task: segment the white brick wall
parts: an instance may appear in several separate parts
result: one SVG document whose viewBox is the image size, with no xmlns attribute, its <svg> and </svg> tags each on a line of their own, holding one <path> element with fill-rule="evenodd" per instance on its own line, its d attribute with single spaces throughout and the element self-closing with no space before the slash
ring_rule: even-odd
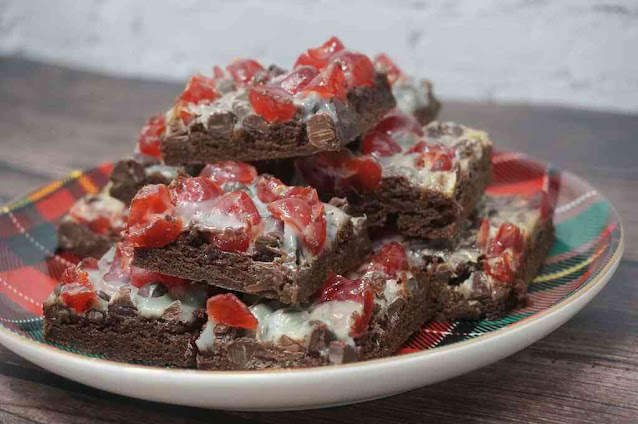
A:
<svg viewBox="0 0 638 424">
<path fill-rule="evenodd" d="M 504 0 L 378 1 L 350 0 L 330 1 L 258 0 L 228 1 L 217 0 L 145 1 L 108 0 L 70 1 L 0 0 L 0 54 L 15 54 L 123 75 L 177 79 L 183 80 L 194 71 L 206 71 L 211 64 L 224 63 L 236 56 L 251 56 L 263 61 L 291 65 L 299 52 L 322 41 L 332 34 L 338 35 L 348 45 L 367 53 L 389 52 L 406 71 L 433 79 L 441 97 L 511 101 L 563 103 L 593 108 L 638 112 L 638 1 L 605 1 L 583 0 L 548 1 L 540 0 Z"/>
</svg>

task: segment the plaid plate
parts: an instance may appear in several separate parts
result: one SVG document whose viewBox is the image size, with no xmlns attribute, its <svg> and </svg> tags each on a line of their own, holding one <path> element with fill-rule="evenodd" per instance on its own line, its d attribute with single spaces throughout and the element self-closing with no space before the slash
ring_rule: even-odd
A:
<svg viewBox="0 0 638 424">
<path fill-rule="evenodd" d="M 546 191 L 557 206 L 554 217 L 556 236 L 549 255 L 530 288 L 530 306 L 513 311 L 504 318 L 494 321 L 487 320 L 472 322 L 432 322 L 425 325 L 410 339 L 399 353 L 405 353 L 434 348 L 482 336 L 501 328 L 512 325 L 568 299 L 598 275 L 619 247 L 621 230 L 618 217 L 607 201 L 587 183 L 568 173 L 561 173 L 547 165 L 541 164 L 519 153 L 499 152 L 493 155 L 494 183 L 487 190 L 492 195 L 533 192 L 541 189 Z M 87 172 L 75 171 L 66 178 L 49 184 L 14 203 L 4 206 L 0 211 L 0 325 L 19 335 L 45 344 L 42 335 L 42 303 L 54 287 L 66 267 L 77 262 L 78 258 L 68 254 L 56 254 L 57 239 L 56 226 L 76 200 L 89 193 L 97 193 L 107 182 L 113 164 L 104 164 Z"/>
</svg>

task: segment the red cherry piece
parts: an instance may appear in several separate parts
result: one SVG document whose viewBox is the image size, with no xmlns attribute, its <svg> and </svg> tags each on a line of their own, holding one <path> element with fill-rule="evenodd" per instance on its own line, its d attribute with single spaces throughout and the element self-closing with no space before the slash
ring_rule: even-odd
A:
<svg viewBox="0 0 638 424">
<path fill-rule="evenodd" d="M 170 243 L 178 237 L 182 228 L 181 220 L 170 215 L 174 208 L 168 188 L 164 185 L 149 185 L 142 188 L 136 195 L 132 201 L 129 212 L 128 229 L 128 240 L 136 247 L 163 247 Z"/>
<path fill-rule="evenodd" d="M 83 198 L 74 204 L 68 212 L 74 221 L 87 225 L 90 230 L 95 233 L 102 234 L 118 233 L 123 230 L 123 221 L 124 210 L 111 208 L 100 199 L 93 201 Z"/>
<path fill-rule="evenodd" d="M 498 230 L 488 249 L 488 254 L 497 254 L 511 248 L 516 253 L 522 253 L 524 244 L 523 235 L 520 229 L 514 224 L 508 222 L 501 225 Z"/>
<path fill-rule="evenodd" d="M 372 87 L 375 85 L 376 77 L 376 72 L 374 66 L 368 57 L 362 54 L 348 51 L 343 51 L 338 53 L 332 58 L 332 62 L 340 65 L 343 70 L 349 88 L 356 87 Z"/>
<path fill-rule="evenodd" d="M 404 76 L 403 72 L 399 69 L 397 65 L 391 60 L 387 54 L 383 53 L 377 55 L 375 59 L 375 63 L 376 67 L 386 73 L 388 78 L 389 83 L 392 84 L 396 81 Z"/>
<path fill-rule="evenodd" d="M 367 327 L 372 315 L 374 303 L 374 292 L 368 283 L 364 280 L 351 280 L 329 271 L 328 275 L 318 296 L 318 303 L 336 300 L 339 301 L 354 301 L 363 304 L 363 311 L 355 320 L 350 332 L 351 337 L 358 337 L 362 335 L 367 331 Z"/>
<path fill-rule="evenodd" d="M 319 191 L 322 192 L 334 194 L 338 183 L 341 179 L 341 169 L 343 165 L 352 155 L 347 151 L 342 151 L 338 152 L 323 152 L 315 155 L 297 159 L 295 163 L 297 169 L 304 180 Z"/>
<path fill-rule="evenodd" d="M 392 242 L 386 244 L 374 254 L 371 257 L 369 262 L 365 267 L 365 271 L 380 271 L 387 275 L 390 278 L 396 278 L 399 271 L 406 271 L 409 269 L 409 265 L 406 253 L 404 248 L 399 242 Z"/>
<path fill-rule="evenodd" d="M 178 103 L 182 102 L 185 104 L 197 104 L 203 101 L 211 102 L 218 98 L 219 94 L 216 89 L 215 80 L 201 75 L 196 75 L 191 77 L 187 84 L 186 88 L 178 98 Z"/>
<path fill-rule="evenodd" d="M 222 184 L 226 182 L 239 182 L 243 184 L 250 184 L 257 175 L 256 169 L 251 165 L 243 162 L 233 161 L 222 161 L 210 164 L 207 164 L 199 175 L 207 178 L 218 184 Z"/>
<path fill-rule="evenodd" d="M 161 158 L 160 143 L 160 137 L 164 134 L 166 127 L 165 115 L 161 114 L 152 117 L 149 119 L 140 132 L 138 139 L 138 148 L 141 153 L 160 159 Z"/>
<path fill-rule="evenodd" d="M 212 209 L 213 214 L 236 220 L 238 224 L 232 227 L 218 228 L 222 231 L 215 231 L 207 234 L 211 243 L 220 250 L 232 252 L 245 252 L 249 247 L 251 230 L 253 225 L 258 225 L 261 220 L 259 213 L 249 196 L 244 191 L 236 191 L 223 195 L 217 199 Z"/>
<path fill-rule="evenodd" d="M 311 205 L 319 202 L 317 192 L 313 187 L 289 186 L 285 185 L 278 179 L 269 175 L 263 175 L 258 178 L 256 185 L 257 196 L 263 203 L 268 203 L 285 198 L 299 198 L 305 201 Z"/>
<path fill-rule="evenodd" d="M 302 234 L 302 238 L 306 247 L 314 254 L 318 254 L 322 251 L 325 244 L 326 232 L 326 224 L 323 204 L 317 203 L 312 206 L 302 199 L 296 198 L 286 198 L 268 203 L 268 210 L 277 218 L 293 226 Z"/>
<path fill-rule="evenodd" d="M 167 275 L 149 271 L 138 267 L 131 267 L 130 284 L 135 287 L 140 288 L 149 283 L 158 283 L 169 289 L 173 287 L 187 284 L 187 281 L 177 277 Z"/>
<path fill-rule="evenodd" d="M 280 81 L 279 86 L 286 92 L 293 95 L 305 89 L 309 84 L 319 73 L 315 68 L 308 66 L 300 66 L 288 74 L 284 79 Z"/>
<path fill-rule="evenodd" d="M 367 133 L 363 139 L 362 143 L 361 152 L 366 155 L 373 154 L 384 157 L 392 156 L 397 153 L 400 153 L 402 150 L 401 146 L 396 142 L 387 134 L 378 132 L 373 130 Z"/>
<path fill-rule="evenodd" d="M 329 99 L 335 97 L 341 100 L 345 100 L 347 93 L 347 82 L 344 73 L 339 64 L 331 64 L 319 73 L 305 88 L 304 93 L 308 94 L 314 92 L 320 96 Z"/>
<path fill-rule="evenodd" d="M 415 162 L 415 168 L 426 168 L 433 172 L 440 171 L 450 171 L 453 166 L 453 152 L 444 146 L 440 145 L 429 145 L 424 142 L 420 142 L 410 148 L 408 153 L 418 152 L 419 154 Z"/>
<path fill-rule="evenodd" d="M 295 64 L 294 68 L 306 65 L 311 66 L 319 70 L 321 70 L 328 65 L 330 59 L 335 53 L 344 50 L 344 45 L 338 38 L 333 36 L 319 47 L 317 48 L 311 48 L 300 55 Z"/>
<path fill-rule="evenodd" d="M 297 106 L 293 103 L 291 95 L 282 89 L 275 87 L 270 87 L 258 85 L 250 89 L 249 95 L 249 100 L 252 107 L 255 112 L 269 122 L 275 122 L 279 123 L 289 121 L 293 118 L 297 111 Z"/>
<path fill-rule="evenodd" d="M 213 80 L 217 81 L 217 80 L 225 78 L 225 74 L 223 70 L 218 66 L 214 66 L 213 69 Z"/>
<path fill-rule="evenodd" d="M 484 263 L 484 268 L 486 272 L 497 280 L 505 282 L 513 282 L 516 274 L 515 269 L 515 262 L 511 252 L 503 252 L 502 254 L 487 258 Z"/>
<path fill-rule="evenodd" d="M 184 177 L 179 177 L 171 183 L 170 188 L 173 198 L 177 203 L 188 202 L 199 202 L 216 198 L 224 193 L 222 189 L 214 182 L 210 179 L 201 176 L 199 177 L 192 177 L 188 178 Z"/>
<path fill-rule="evenodd" d="M 382 168 L 372 157 L 353 157 L 344 162 L 344 171 L 345 177 L 342 182 L 342 186 L 352 187 L 360 193 L 368 193 L 377 189 L 382 179 Z"/>
<path fill-rule="evenodd" d="M 256 61 L 251 59 L 236 59 L 227 66 L 226 68 L 235 82 L 240 86 L 247 86 L 258 72 L 264 71 L 263 66 Z"/>
<path fill-rule="evenodd" d="M 242 328 L 254 330 L 258 327 L 258 321 L 247 306 L 233 294 L 229 293 L 214 296 L 208 299 L 206 304 L 208 317 L 209 321 L 235 328 Z"/>
<path fill-rule="evenodd" d="M 375 126 L 374 131 L 390 135 L 395 135 L 401 133 L 412 133 L 422 137 L 423 133 L 423 130 L 420 124 L 413 116 L 405 114 L 399 111 L 393 111 L 387 115 Z"/>
<path fill-rule="evenodd" d="M 72 267 L 65 270 L 61 278 L 62 287 L 60 287 L 59 296 L 63 303 L 78 313 L 82 313 L 87 311 L 97 303 L 97 294 L 89 280 L 88 273 L 82 269 Z"/>
<path fill-rule="evenodd" d="M 117 242 L 116 251 L 113 260 L 109 269 L 103 278 L 107 282 L 112 281 L 127 282 L 130 280 L 131 268 L 131 264 L 133 259 L 134 249 L 133 245 L 126 241 Z"/>
</svg>

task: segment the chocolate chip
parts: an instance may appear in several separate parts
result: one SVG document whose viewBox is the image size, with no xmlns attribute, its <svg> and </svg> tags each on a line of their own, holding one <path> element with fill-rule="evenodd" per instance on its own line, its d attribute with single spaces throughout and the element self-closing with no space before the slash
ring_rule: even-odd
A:
<svg viewBox="0 0 638 424">
<path fill-rule="evenodd" d="M 228 140 L 231 138 L 231 134 L 237 121 L 237 116 L 233 112 L 227 111 L 219 111 L 211 114 L 208 120 L 208 132 L 214 139 Z"/>
<path fill-rule="evenodd" d="M 103 313 L 99 311 L 95 310 L 91 310 L 87 313 L 87 317 L 90 321 L 99 322 L 103 321 L 104 317 Z"/>
<path fill-rule="evenodd" d="M 309 143 L 323 150 L 331 150 L 336 148 L 339 142 L 335 123 L 329 115 L 324 113 L 317 113 L 309 118 L 306 124 L 307 132 Z"/>
<path fill-rule="evenodd" d="M 348 344 L 344 342 L 336 341 L 332 341 L 329 345 L 329 362 L 332 364 L 341 364 L 345 363 L 354 362 L 357 360 L 357 356 L 356 352 L 353 347 Z"/>
<path fill-rule="evenodd" d="M 308 351 L 315 353 L 320 353 L 326 349 L 329 348 L 330 342 L 334 341 L 336 337 L 332 331 L 330 331 L 324 323 L 317 322 L 315 327 L 312 332 L 310 336 L 308 347 Z"/>
</svg>

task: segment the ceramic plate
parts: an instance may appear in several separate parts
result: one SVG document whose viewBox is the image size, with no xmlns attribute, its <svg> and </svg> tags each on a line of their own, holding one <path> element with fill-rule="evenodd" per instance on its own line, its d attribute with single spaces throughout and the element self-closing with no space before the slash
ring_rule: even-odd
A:
<svg viewBox="0 0 638 424">
<path fill-rule="evenodd" d="M 541 189 L 546 190 L 557 205 L 554 217 L 556 237 L 548 258 L 530 288 L 531 305 L 513 311 L 501 320 L 470 322 L 432 322 L 422 327 L 395 356 L 366 362 L 319 368 L 295 370 L 227 372 L 168 369 L 113 362 L 49 344 L 42 337 L 42 302 L 52 290 L 63 269 L 78 260 L 72 256 L 56 254 L 56 224 L 78 198 L 88 193 L 95 193 L 106 183 L 112 164 L 106 164 L 87 172 L 75 172 L 65 179 L 50 184 L 14 203 L 4 206 L 0 212 L 0 342 L 23 357 L 55 373 L 90 386 L 133 397 L 162 402 L 203 407 L 243 410 L 267 410 L 312 408 L 357 402 L 388 396 L 453 377 L 497 361 L 535 342 L 563 324 L 583 307 L 603 288 L 617 267 L 623 250 L 623 235 L 619 217 L 608 201 L 583 180 L 517 153 L 503 152 L 493 155 L 494 183 L 488 190 L 492 194 L 522 193 Z"/>
</svg>

